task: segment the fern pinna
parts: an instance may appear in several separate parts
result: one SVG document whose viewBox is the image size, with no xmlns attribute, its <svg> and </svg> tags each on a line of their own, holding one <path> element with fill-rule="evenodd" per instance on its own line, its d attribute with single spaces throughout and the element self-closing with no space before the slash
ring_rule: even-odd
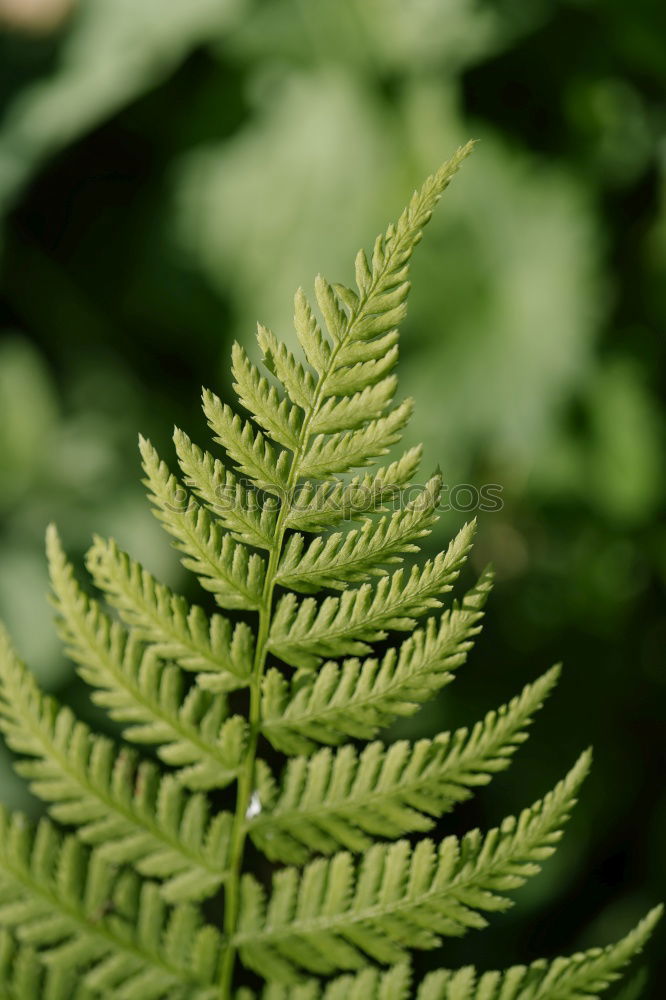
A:
<svg viewBox="0 0 666 1000">
<path fill-rule="evenodd" d="M 396 223 L 356 260 L 356 289 L 316 279 L 317 315 L 301 291 L 295 297 L 295 327 L 303 357 L 300 361 L 268 328 L 258 327 L 263 372 L 237 343 L 232 350 L 234 385 L 244 416 L 205 390 L 202 404 L 222 457 L 214 457 L 176 430 L 179 480 L 147 440 L 139 442 L 153 508 L 189 568 L 221 609 L 212 615 L 171 592 L 112 542 L 96 537 L 88 556 L 88 571 L 106 606 L 82 590 L 52 527 L 47 544 L 58 624 L 66 649 L 99 704 L 122 726 L 124 744 L 96 734 L 42 691 L 1 634 L 0 725 L 24 775 L 51 814 L 34 828 L 20 815 L 0 814 L 0 981 L 3 998 L 161 1000 L 557 1000 L 597 997 L 641 948 L 660 914 L 655 909 L 617 945 L 501 972 L 437 971 L 417 982 L 410 969 L 410 949 L 436 949 L 443 937 L 482 927 L 554 850 L 589 765 L 587 752 L 547 796 L 494 829 L 436 841 L 427 836 L 437 819 L 506 766 L 558 676 L 553 669 L 472 728 L 386 745 L 376 737 L 393 719 L 413 713 L 451 680 L 471 647 L 492 582 L 487 572 L 460 601 L 443 606 L 473 544 L 474 524 L 466 524 L 444 552 L 408 570 L 398 566 L 435 524 L 440 482 L 436 475 L 407 502 L 398 502 L 418 469 L 418 448 L 373 471 L 344 477 L 390 452 L 410 417 L 411 401 L 395 404 L 398 325 L 405 314 L 410 257 L 439 198 L 469 151 L 468 145 L 425 182 Z M 247 856 L 250 843 L 267 858 L 264 866 Z M 234 790 L 235 809 L 216 805 Z M 148 758 L 129 748 L 130 744 L 154 748 Z"/>
</svg>

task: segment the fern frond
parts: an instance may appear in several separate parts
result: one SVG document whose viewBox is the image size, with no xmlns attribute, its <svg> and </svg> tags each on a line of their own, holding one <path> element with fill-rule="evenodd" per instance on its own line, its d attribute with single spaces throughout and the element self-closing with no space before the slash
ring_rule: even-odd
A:
<svg viewBox="0 0 666 1000">
<path fill-rule="evenodd" d="M 327 435 L 319 434 L 314 437 L 303 458 L 300 467 L 300 474 L 306 478 L 321 479 L 342 473 L 352 468 L 368 465 L 374 459 L 387 453 L 392 445 L 400 440 L 401 434 L 411 415 L 413 408 L 413 401 L 407 400 L 394 408 L 389 414 L 370 421 L 362 427 L 351 431 L 341 431 Z"/>
<path fill-rule="evenodd" d="M 213 593 L 218 604 L 225 609 L 257 610 L 260 602 L 265 574 L 265 562 L 257 553 L 252 553 L 241 543 L 234 541 L 200 506 L 191 504 L 183 489 L 147 439 L 140 438 L 140 446 L 146 478 L 144 482 L 148 488 L 156 516 L 175 540 L 175 546 L 183 553 L 182 564 L 197 575 L 202 586 Z"/>
<path fill-rule="evenodd" d="M 463 935 L 468 929 L 484 927 L 487 922 L 482 913 L 506 910 L 512 903 L 503 893 L 517 888 L 540 870 L 540 863 L 552 854 L 576 799 L 576 794 L 589 766 L 590 754 L 585 752 L 565 779 L 548 796 L 483 836 L 478 829 L 462 838 L 448 837 L 436 848 L 431 840 L 420 841 L 414 849 L 404 840 L 389 846 L 377 844 L 367 851 L 357 871 L 350 853 L 314 861 L 301 872 L 293 868 L 278 873 L 273 880 L 273 890 L 267 907 L 260 887 L 250 875 L 243 878 L 240 926 L 235 942 L 245 964 L 270 980 L 287 983 L 298 978 L 300 969 L 323 975 L 362 967 L 368 958 L 390 965 L 406 959 L 405 948 L 431 949 L 439 945 L 443 935 Z"/>
<path fill-rule="evenodd" d="M 174 660 L 186 670 L 211 675 L 216 690 L 231 690 L 248 684 L 254 650 L 252 630 L 245 623 L 239 623 L 233 628 L 228 620 L 217 614 L 209 618 L 199 606 L 190 606 L 184 598 L 175 595 L 165 586 L 157 582 L 152 575 L 120 549 L 114 541 L 95 536 L 93 545 L 88 552 L 86 562 L 93 581 L 139 638 L 150 644 L 156 655 Z"/>
<path fill-rule="evenodd" d="M 594 948 L 567 958 L 559 958 L 550 963 L 541 959 L 527 967 L 517 966 L 502 972 L 489 972 L 479 976 L 471 966 L 455 972 L 443 971 L 433 973 L 426 977 L 417 994 L 417 1000 L 594 1000 L 618 979 L 623 968 L 641 952 L 662 914 L 662 907 L 656 907 L 621 941 L 605 948 Z"/>
<path fill-rule="evenodd" d="M 214 1000 L 216 994 L 213 988 L 221 951 L 220 937 L 212 927 L 203 926 L 195 909 L 187 905 L 168 911 L 155 885 L 141 882 L 129 871 L 119 875 L 94 852 L 90 856 L 76 837 L 61 839 L 47 820 L 40 823 L 34 835 L 21 815 L 10 817 L 0 810 L 0 926 L 12 930 L 20 944 L 30 946 L 52 970 L 78 971 L 81 983 L 94 994 L 113 995 L 116 1000 L 196 1000 Z"/>
<path fill-rule="evenodd" d="M 0 932 L 0 996 L 5 1000 L 34 1000 L 38 998 L 46 1000 L 96 1000 L 100 995 L 77 983 L 77 971 L 60 966 L 50 967 L 40 961 L 38 953 L 28 945 L 21 945 L 4 927 Z"/>
<path fill-rule="evenodd" d="M 382 564 L 399 562 L 404 553 L 419 551 L 415 541 L 428 535 L 437 518 L 436 510 L 441 487 L 441 478 L 435 475 L 426 485 L 423 491 L 402 510 L 398 510 L 389 518 L 385 516 L 375 522 L 367 520 L 361 529 L 354 529 L 346 533 L 336 533 L 325 538 L 317 537 L 305 547 L 305 538 L 299 534 L 293 535 L 285 545 L 275 579 L 280 585 L 302 592 L 316 592 L 324 586 L 343 590 L 348 582 L 357 582 L 373 574 L 385 574 Z"/>
<path fill-rule="evenodd" d="M 246 485 L 247 481 L 241 482 L 217 459 L 194 444 L 184 432 L 177 428 L 174 432 L 174 442 L 181 469 L 187 485 L 203 500 L 209 510 L 238 541 L 270 551 L 274 544 L 277 510 L 277 505 Z"/>
<path fill-rule="evenodd" d="M 487 571 L 459 605 L 457 601 L 441 615 L 439 622 L 431 617 L 424 628 L 416 630 L 398 649 L 391 648 L 380 661 L 374 658 L 361 661 L 357 659 L 326 663 L 316 672 L 299 672 L 289 684 L 278 670 L 270 669 L 265 676 L 263 685 L 262 732 L 276 748 L 288 754 L 310 753 L 318 743 L 338 745 L 348 737 L 370 739 L 398 717 L 414 714 L 422 704 L 453 679 L 453 671 L 464 664 L 475 635 L 480 631 L 484 605 L 492 585 L 492 573 Z"/>
<path fill-rule="evenodd" d="M 409 1000 L 410 983 L 412 978 L 410 967 L 404 963 L 384 972 L 371 967 L 355 975 L 346 975 L 338 978 L 325 985 L 312 980 L 297 984 L 284 985 L 280 984 L 271 984 L 261 993 L 261 1000 Z M 254 1000 L 253 993 L 240 991 L 236 1000 Z"/>
<path fill-rule="evenodd" d="M 418 987 L 415 1000 L 596 1000 L 619 976 L 624 967 L 641 952 L 662 915 L 662 907 L 656 907 L 620 941 L 603 949 L 596 948 L 551 962 L 538 960 L 527 967 L 517 966 L 501 972 L 489 972 L 479 976 L 474 968 L 468 967 L 456 971 L 442 970 L 429 974 Z M 375 968 L 368 968 L 355 975 L 342 976 L 325 985 L 312 981 L 296 985 L 271 984 L 261 993 L 262 1000 L 407 1000 L 411 995 L 411 973 L 408 965 L 403 963 L 385 972 Z M 238 1000 L 253 1000 L 249 992 L 238 996 Z"/>
<path fill-rule="evenodd" d="M 323 657 L 367 653 L 370 649 L 369 642 L 385 639 L 388 629 L 407 630 L 414 627 L 416 618 L 430 609 L 442 606 L 440 596 L 449 591 L 460 572 L 471 547 L 476 522 L 470 522 L 461 529 L 446 551 L 427 561 L 420 567 L 414 566 L 406 579 L 402 569 L 382 578 L 374 588 L 367 584 L 346 591 L 339 597 L 328 597 L 320 605 L 311 597 L 299 602 L 291 592 L 281 598 L 275 607 L 267 649 L 290 665 L 305 669 L 315 668 Z"/>
<path fill-rule="evenodd" d="M 382 415 L 393 399 L 397 384 L 397 377 L 388 376 L 368 386 L 351 396 L 337 397 L 329 396 L 319 408 L 311 422 L 311 429 L 313 433 L 325 434 L 357 428 L 370 420 L 376 420 Z"/>
<path fill-rule="evenodd" d="M 642 946 L 659 916 L 655 910 L 619 944 L 562 959 L 478 975 L 474 969 L 441 970 L 414 984 L 407 950 L 436 948 L 444 938 L 482 927 L 555 850 L 590 762 L 587 752 L 547 797 L 488 832 L 420 840 L 439 817 L 507 766 L 559 674 L 556 667 L 475 725 L 417 741 L 379 742 L 378 732 L 397 718 L 410 715 L 449 682 L 472 646 L 492 582 L 488 570 L 461 601 L 417 623 L 442 605 L 467 558 L 476 524 L 465 525 L 447 549 L 419 566 L 395 568 L 417 550 L 435 522 L 441 480 L 435 475 L 415 499 L 408 496 L 422 451 L 415 447 L 375 471 L 355 473 L 397 444 L 411 412 L 411 399 L 397 404 L 398 326 L 406 312 L 409 261 L 436 203 L 469 151 L 470 143 L 424 182 L 396 223 L 356 258 L 354 289 L 317 277 L 315 310 L 300 289 L 293 304 L 298 356 L 261 324 L 256 334 L 263 361 L 256 364 L 239 343 L 232 349 L 232 375 L 242 416 L 208 390 L 203 391 L 203 412 L 224 455 L 218 460 L 176 428 L 174 438 L 182 484 L 146 439 L 139 443 L 150 500 L 182 559 L 221 608 L 257 616 L 246 622 L 187 603 L 111 542 L 96 537 L 87 558 L 90 575 L 112 609 L 109 613 L 81 589 L 52 527 L 47 544 L 59 633 L 95 701 L 120 723 L 128 742 L 151 746 L 162 765 L 95 733 L 43 692 L 0 634 L 0 728 L 19 757 L 17 768 L 57 821 L 76 832 L 62 840 L 47 820 L 33 833 L 24 819 L 0 813 L 0 996 L 9 1000 L 269 1000 L 594 1000 Z M 237 958 L 267 980 L 264 990 L 236 989 Z M 270 890 L 248 871 L 249 841 L 270 861 L 294 867 L 255 866 Z M 203 925 L 194 903 L 204 901 L 218 915 L 221 933 Z M 259 758 L 262 737 L 288 759 L 274 765 Z M 380 655 L 371 645 L 407 631 Z M 233 814 L 217 810 L 226 799 L 234 801 Z"/>
<path fill-rule="evenodd" d="M 280 781 L 279 796 L 269 775 L 264 773 L 257 787 L 262 812 L 248 826 L 254 843 L 271 859 L 297 865 L 306 861 L 312 852 L 329 854 L 343 847 L 355 852 L 367 850 L 377 838 L 397 838 L 409 832 L 430 830 L 435 819 L 472 794 L 472 788 L 488 783 L 492 775 L 506 768 L 518 745 L 527 738 L 526 728 L 557 680 L 560 671 L 555 667 L 501 709 L 490 713 L 470 731 L 465 728 L 414 743 L 399 741 L 387 748 L 380 742 L 371 743 L 359 754 L 351 744 L 334 753 L 326 749 L 309 758 L 298 757 L 290 760 Z"/>
<path fill-rule="evenodd" d="M 17 763 L 17 772 L 28 779 L 32 792 L 49 804 L 52 817 L 65 825 L 77 825 L 77 834 L 87 843 L 101 846 L 98 854 L 114 864 L 131 863 L 142 875 L 163 879 L 162 892 L 171 902 L 210 896 L 220 887 L 225 874 L 230 815 L 220 815 L 210 822 L 208 802 L 202 794 L 188 795 L 173 776 L 162 777 L 153 763 L 139 761 L 125 750 L 119 751 L 110 740 L 95 735 L 68 710 L 42 694 L 34 678 L 14 654 L 4 630 L 0 628 L 0 726 L 10 747 L 17 753 L 34 759 Z"/>
<path fill-rule="evenodd" d="M 257 339 L 261 349 L 265 366 L 279 381 L 290 400 L 304 411 L 310 408 L 315 400 L 316 384 L 314 377 L 293 355 L 283 343 L 278 340 L 274 333 L 262 324 L 258 324 L 257 331 Z M 319 343 L 323 345 L 323 338 Z"/>
<path fill-rule="evenodd" d="M 398 460 L 386 467 L 378 469 L 374 475 L 355 476 L 348 483 L 341 480 L 327 480 L 319 484 L 306 480 L 295 493 L 285 522 L 288 529 L 307 532 L 323 531 L 344 521 L 359 520 L 368 514 L 386 511 L 386 505 L 394 501 L 401 488 L 411 481 L 419 465 L 422 451 L 420 446 L 409 450 Z"/>
<path fill-rule="evenodd" d="M 250 360 L 242 346 L 235 342 L 232 348 L 232 373 L 234 377 L 234 389 L 241 403 L 276 443 L 287 448 L 297 449 L 300 442 L 300 429 L 303 418 L 303 410 L 286 398 L 281 398 L 277 390 Z"/>
<path fill-rule="evenodd" d="M 329 370 L 331 363 L 331 344 L 322 331 L 302 288 L 299 288 L 294 297 L 294 325 L 299 343 L 304 353 L 308 363 L 320 377 Z M 268 344 L 268 350 L 264 353 L 269 355 L 267 359 L 270 367 L 270 353 L 275 353 L 277 349 Z M 280 374 L 281 381 L 289 388 L 286 378 Z M 279 374 L 276 367 L 274 373 Z M 296 397 L 292 395 L 296 402 Z"/>
<path fill-rule="evenodd" d="M 238 716 L 227 719 L 226 702 L 221 695 L 212 696 L 196 687 L 185 694 L 183 672 L 162 662 L 152 652 L 143 650 L 141 642 L 112 621 L 82 592 L 66 559 L 54 526 L 50 526 L 47 536 L 47 549 L 56 609 L 60 617 L 59 630 L 69 654 L 77 664 L 83 678 L 95 688 L 94 700 L 109 710 L 112 718 L 127 724 L 123 734 L 132 742 L 157 745 L 160 759 L 179 770 L 179 779 L 189 787 L 196 789 L 222 787 L 235 779 L 242 760 L 246 727 L 244 720 Z"/>
<path fill-rule="evenodd" d="M 208 390 L 203 390 L 203 409 L 216 440 L 226 451 L 239 470 L 252 478 L 257 486 L 280 497 L 284 496 L 289 484 L 289 470 L 290 452 L 280 449 L 276 452 L 263 433 L 255 428 L 250 421 L 244 420 L 236 414 L 214 394 Z"/>
<path fill-rule="evenodd" d="M 368 345 L 349 345 L 343 354 L 349 363 L 347 367 L 340 367 L 329 374 L 326 383 L 326 389 L 322 394 L 324 398 L 352 396 L 382 381 L 388 377 L 398 360 L 397 336 L 390 336 L 394 343 L 387 349 L 387 343 L 372 342 Z"/>
</svg>

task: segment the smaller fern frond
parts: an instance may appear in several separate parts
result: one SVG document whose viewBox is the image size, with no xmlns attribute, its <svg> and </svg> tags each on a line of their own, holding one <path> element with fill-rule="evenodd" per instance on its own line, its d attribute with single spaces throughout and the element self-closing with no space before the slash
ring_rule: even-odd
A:
<svg viewBox="0 0 666 1000">
<path fill-rule="evenodd" d="M 275 450 L 262 432 L 254 427 L 252 423 L 236 414 L 213 393 L 209 390 L 203 390 L 203 409 L 214 435 L 216 442 L 222 446 L 240 471 L 251 478 L 257 486 L 280 497 L 284 496 L 288 483 L 290 451 L 281 449 Z"/>
<path fill-rule="evenodd" d="M 50 526 L 47 535 L 47 551 L 55 604 L 59 617 L 59 631 L 69 654 L 78 666 L 82 677 L 95 689 L 93 700 L 109 710 L 112 718 L 126 724 L 123 735 L 132 742 L 157 745 L 160 759 L 179 770 L 179 779 L 189 787 L 196 789 L 222 787 L 235 779 L 242 761 L 246 727 L 245 721 L 237 715 L 228 720 L 226 702 L 222 695 L 212 695 L 195 686 L 186 693 L 182 671 L 159 660 L 154 653 L 145 651 L 140 641 L 108 618 L 95 602 L 83 593 L 66 558 L 54 526 Z"/>
<path fill-rule="evenodd" d="M 338 532 L 325 538 L 317 537 L 306 546 L 303 535 L 294 533 L 284 548 L 276 576 L 277 582 L 282 586 L 303 592 L 315 592 L 324 587 L 342 589 L 350 582 L 357 582 L 372 574 L 385 574 L 382 564 L 399 562 L 402 555 L 418 550 L 417 540 L 429 534 L 437 518 L 436 510 L 441 486 L 441 478 L 435 475 L 426 485 L 423 491 L 402 510 L 396 511 L 390 518 L 385 516 L 375 522 L 368 519 L 361 529 L 354 529 L 344 534 Z"/>
<path fill-rule="evenodd" d="M 394 397 L 397 385 L 397 377 L 390 375 L 350 396 L 338 397 L 329 396 L 317 411 L 310 424 L 311 432 L 317 434 L 328 434 L 338 431 L 348 431 L 359 427 L 371 420 L 375 420 L 382 416 Z"/>
<path fill-rule="evenodd" d="M 353 430 L 345 430 L 326 435 L 318 434 L 313 438 L 301 462 L 299 471 L 303 478 L 322 479 L 343 473 L 350 469 L 368 465 L 374 458 L 387 454 L 391 446 L 400 440 L 401 434 L 411 415 L 414 401 L 406 400 L 384 416 L 368 421 L 363 427 Z"/>
<path fill-rule="evenodd" d="M 492 574 L 487 570 L 461 603 L 455 602 L 438 620 L 430 618 L 424 628 L 418 629 L 397 649 L 390 649 L 382 659 L 347 660 L 340 664 L 329 660 L 316 674 L 310 672 L 297 674 L 290 685 L 278 670 L 270 669 L 264 679 L 263 689 L 262 732 L 275 747 L 290 755 L 309 753 L 320 743 L 338 745 L 348 737 L 370 739 L 398 717 L 414 714 L 422 704 L 453 679 L 453 672 L 465 662 L 474 637 L 479 631 L 484 606 L 492 584 Z"/>
<path fill-rule="evenodd" d="M 316 667 L 324 657 L 363 654 L 371 650 L 368 642 L 386 639 L 387 629 L 408 630 L 414 627 L 416 618 L 430 609 L 442 606 L 440 597 L 451 589 L 460 572 L 470 550 L 476 525 L 474 520 L 463 527 L 444 552 L 420 566 L 414 566 L 407 577 L 402 569 L 381 578 L 377 585 L 362 584 L 359 588 L 347 590 L 339 597 L 329 597 L 319 604 L 313 597 L 300 601 L 291 593 L 284 595 L 276 606 L 268 642 L 269 650 L 289 665 L 307 670 Z"/>
<path fill-rule="evenodd" d="M 331 346 L 329 341 L 324 335 L 313 311 L 302 288 L 299 288 L 294 297 L 294 326 L 299 343 L 309 364 L 319 377 L 327 373 L 331 364 Z M 287 384 L 284 378 L 280 380 Z"/>
<path fill-rule="evenodd" d="M 423 450 L 419 447 L 408 449 L 401 458 L 371 475 L 355 476 L 348 483 L 338 479 L 317 483 L 307 480 L 296 491 L 286 518 L 286 525 L 289 529 L 306 532 L 320 532 L 344 522 L 363 519 L 368 514 L 385 512 L 395 500 L 401 489 L 410 482 L 418 468 Z"/>
<path fill-rule="evenodd" d="M 257 340 L 262 351 L 264 365 L 278 380 L 291 401 L 304 411 L 311 408 L 315 399 L 316 383 L 312 374 L 297 360 L 284 343 L 278 340 L 274 333 L 262 324 L 258 324 L 257 331 Z M 322 338 L 320 345 L 324 343 Z"/>
<path fill-rule="evenodd" d="M 365 853 L 357 873 L 352 855 L 344 853 L 311 862 L 302 872 L 292 867 L 275 875 L 271 897 L 266 907 L 261 887 L 249 874 L 242 881 L 242 907 L 236 943 L 245 964 L 269 980 L 284 982 L 297 981 L 300 969 L 322 975 L 361 968 L 368 958 L 387 965 L 408 959 L 406 948 L 429 949 L 439 946 L 442 936 L 464 934 L 469 928 L 482 928 L 488 923 L 482 913 L 506 910 L 512 901 L 503 894 L 517 888 L 540 870 L 541 863 L 552 854 L 576 800 L 577 791 L 589 768 L 590 754 L 585 752 L 568 775 L 545 798 L 484 835 L 476 829 L 461 839 L 449 836 L 436 848 L 431 840 L 421 840 L 413 849 L 406 840 L 390 845 L 376 844 Z"/>
<path fill-rule="evenodd" d="M 207 506 L 211 514 L 218 519 L 237 541 L 267 550 L 273 548 L 277 511 L 277 505 L 274 498 L 269 499 L 250 487 L 246 480 L 242 482 L 217 459 L 194 444 L 184 432 L 176 428 L 174 432 L 174 443 L 180 466 L 188 487 L 194 491 Z"/>
<path fill-rule="evenodd" d="M 656 907 L 620 941 L 605 948 L 595 948 L 550 962 L 544 959 L 538 960 L 528 966 L 516 966 L 503 971 L 490 972 L 479 975 L 472 966 L 456 970 L 441 970 L 428 974 L 413 995 L 411 970 L 407 964 L 397 965 L 385 972 L 375 968 L 368 968 L 354 975 L 341 976 L 324 985 L 314 981 L 308 981 L 298 985 L 269 984 L 262 993 L 261 1000 L 407 1000 L 415 994 L 416 1000 L 595 1000 L 618 978 L 622 971 L 644 948 L 662 914 L 662 907 Z M 241 991 L 236 1000 L 255 1000 L 249 991 Z"/>
<path fill-rule="evenodd" d="M 163 879 L 162 890 L 165 898 L 173 902 L 212 896 L 222 884 L 226 868 L 226 853 L 231 817 L 223 814 L 210 821 L 207 799 L 201 794 L 188 795 L 173 776 L 162 777 L 154 764 L 140 761 L 125 750 L 119 751 L 109 739 L 95 735 L 68 710 L 42 694 L 33 676 L 14 654 L 4 630 L 0 628 L 0 727 L 13 751 L 31 759 L 18 761 L 15 770 L 29 781 L 32 792 L 48 804 L 52 817 L 65 825 L 77 825 L 77 836 L 90 845 L 101 845 L 99 855 L 114 864 L 132 864 L 141 875 Z"/>
<path fill-rule="evenodd" d="M 244 686 L 249 682 L 253 653 L 253 637 L 251 629 L 244 623 L 237 624 L 233 630 L 230 621 L 215 613 L 210 619 L 199 606 L 190 606 L 184 598 L 175 595 L 165 586 L 159 583 L 140 565 L 119 549 L 114 541 L 95 536 L 94 542 L 87 554 L 86 562 L 93 581 L 139 638 L 151 644 L 156 655 L 174 660 L 185 669 L 213 676 L 215 690 L 229 690 Z"/>
<path fill-rule="evenodd" d="M 338 354 L 347 362 L 347 366 L 341 365 L 327 377 L 325 397 L 350 397 L 368 388 L 381 382 L 389 376 L 398 359 L 397 337 L 390 335 L 393 342 L 392 346 L 375 342 L 362 346 L 349 344 Z"/>
<path fill-rule="evenodd" d="M 213 593 L 218 604 L 225 609 L 257 610 L 260 602 L 265 574 L 265 561 L 256 553 L 252 553 L 241 543 L 235 541 L 196 503 L 192 504 L 189 497 L 149 442 L 140 437 L 140 447 L 145 475 L 144 483 L 148 487 L 155 515 L 174 539 L 176 547 L 182 552 L 182 564 L 197 575 L 202 586 Z"/>
<path fill-rule="evenodd" d="M 406 964 L 400 964 L 387 971 L 381 971 L 375 968 L 368 968 L 355 975 L 347 975 L 339 977 L 325 985 L 312 980 L 290 985 L 268 984 L 261 994 L 261 1000 L 409 1000 L 412 977 L 410 967 Z M 255 1000 L 254 995 L 248 991 L 240 991 L 235 1000 Z"/>
<path fill-rule="evenodd" d="M 527 967 L 517 966 L 502 972 L 489 972 L 479 976 L 471 966 L 457 971 L 440 971 L 429 974 L 419 988 L 416 1000 L 594 1000 L 618 979 L 625 966 L 642 951 L 662 914 L 662 907 L 656 907 L 618 943 L 602 948 L 595 948 L 550 962 L 539 960 Z"/>
<path fill-rule="evenodd" d="M 235 379 L 233 387 L 241 403 L 254 419 L 269 435 L 278 444 L 296 451 L 300 442 L 299 433 L 303 418 L 303 410 L 286 398 L 281 398 L 278 391 L 250 360 L 245 350 L 235 341 L 232 347 L 232 373 Z"/>
<path fill-rule="evenodd" d="M 257 789 L 262 811 L 248 826 L 254 842 L 270 859 L 297 865 L 306 861 L 312 852 L 329 854 L 344 847 L 352 851 L 368 850 L 375 838 L 395 839 L 409 832 L 430 830 L 435 819 L 472 794 L 472 788 L 488 783 L 492 775 L 507 767 L 516 748 L 527 738 L 526 730 L 556 681 L 560 671 L 555 667 L 496 712 L 491 712 L 470 731 L 465 728 L 414 743 L 399 741 L 387 748 L 380 742 L 371 743 L 359 754 L 351 744 L 334 753 L 326 749 L 309 758 L 298 757 L 289 761 L 280 782 L 280 794 L 265 771 Z"/>
<path fill-rule="evenodd" d="M 61 966 L 51 967 L 40 962 L 38 952 L 27 944 L 22 944 L 9 932 L 3 928 L 0 932 L 0 996 L 5 1000 L 35 1000 L 41 998 L 52 1000 L 94 1000 L 99 996 L 76 981 L 78 977 L 76 969 L 66 969 Z"/>
<path fill-rule="evenodd" d="M 50 1000 L 64 1000 L 67 996 L 58 977 L 78 970 L 80 985 L 95 995 L 113 996 L 120 1000 L 215 1000 L 214 986 L 222 947 L 218 931 L 202 925 L 197 910 L 187 904 L 168 911 L 156 885 L 142 882 L 127 870 L 120 875 L 94 852 L 90 854 L 76 837 L 61 838 L 47 820 L 42 820 L 34 833 L 20 814 L 10 818 L 2 811 L 0 815 L 0 925 L 13 932 L 20 946 L 28 946 L 48 968 Z"/>
</svg>

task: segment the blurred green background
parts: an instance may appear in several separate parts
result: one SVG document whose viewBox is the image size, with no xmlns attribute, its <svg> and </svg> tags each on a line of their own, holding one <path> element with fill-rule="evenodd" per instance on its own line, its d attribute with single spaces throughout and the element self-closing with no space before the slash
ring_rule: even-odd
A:
<svg viewBox="0 0 666 1000">
<path fill-rule="evenodd" d="M 198 400 L 201 383 L 228 393 L 228 349 L 234 336 L 250 343 L 257 318 L 289 338 L 292 291 L 321 272 L 348 281 L 354 256 L 401 208 L 413 187 L 469 136 L 482 140 L 444 201 L 417 254 L 410 311 L 402 342 L 401 387 L 418 402 L 408 442 L 426 441 L 425 472 L 440 464 L 447 483 L 502 484 L 504 509 L 481 517 L 475 568 L 492 559 L 499 577 L 483 637 L 455 685 L 400 732 L 417 735 L 472 722 L 560 659 L 565 675 L 512 769 L 446 823 L 448 830 L 493 822 L 545 792 L 589 741 L 596 746 L 596 765 L 561 851 L 490 931 L 446 946 L 441 962 L 490 968 L 611 940 L 665 893 L 664 699 L 666 531 L 663 520 L 666 281 L 666 4 L 644 0 L 412 0 L 0 0 L 0 614 L 44 685 L 86 713 L 85 699 L 59 649 L 51 624 L 42 543 L 45 524 L 56 520 L 72 553 L 82 554 L 93 531 L 113 535 L 173 587 L 191 588 L 150 514 L 140 486 L 135 434 L 141 429 L 167 454 L 173 422 L 206 441 Z M 1 751 L 0 780 L 4 801 L 35 810 Z M 664 997 L 666 982 L 655 968 L 641 996 Z M 463 515 L 446 517 L 432 544 L 442 545 Z"/>
</svg>

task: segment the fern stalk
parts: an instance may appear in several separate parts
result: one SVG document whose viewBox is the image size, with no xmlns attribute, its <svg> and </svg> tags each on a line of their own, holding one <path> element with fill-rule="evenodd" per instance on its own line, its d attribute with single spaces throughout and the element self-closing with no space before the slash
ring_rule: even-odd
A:
<svg viewBox="0 0 666 1000">
<path fill-rule="evenodd" d="M 237 929 L 240 880 L 247 832 L 247 815 L 253 790 L 256 752 L 261 726 L 261 685 L 265 669 L 277 571 L 286 533 L 292 493 L 301 477 L 301 465 L 310 437 L 310 428 L 319 411 L 327 384 L 341 350 L 348 345 L 355 324 L 363 318 L 365 309 L 382 278 L 391 271 L 400 252 L 409 254 L 418 241 L 422 227 L 428 220 L 439 198 L 462 163 L 472 150 L 474 144 L 468 143 L 425 186 L 425 197 L 415 198 L 411 206 L 418 212 L 416 225 L 406 225 L 401 241 L 395 240 L 384 262 L 384 268 L 376 274 L 348 318 L 343 335 L 333 344 L 328 368 L 318 380 L 312 401 L 305 413 L 291 463 L 285 493 L 280 508 L 275 529 L 275 541 L 270 553 L 259 615 L 257 642 L 250 686 L 249 737 L 246 760 L 239 779 L 237 804 L 232 834 L 228 888 L 225 904 L 224 930 L 230 943 L 224 961 L 221 977 L 220 1000 L 230 1000 L 236 950 L 231 942 Z"/>
</svg>

